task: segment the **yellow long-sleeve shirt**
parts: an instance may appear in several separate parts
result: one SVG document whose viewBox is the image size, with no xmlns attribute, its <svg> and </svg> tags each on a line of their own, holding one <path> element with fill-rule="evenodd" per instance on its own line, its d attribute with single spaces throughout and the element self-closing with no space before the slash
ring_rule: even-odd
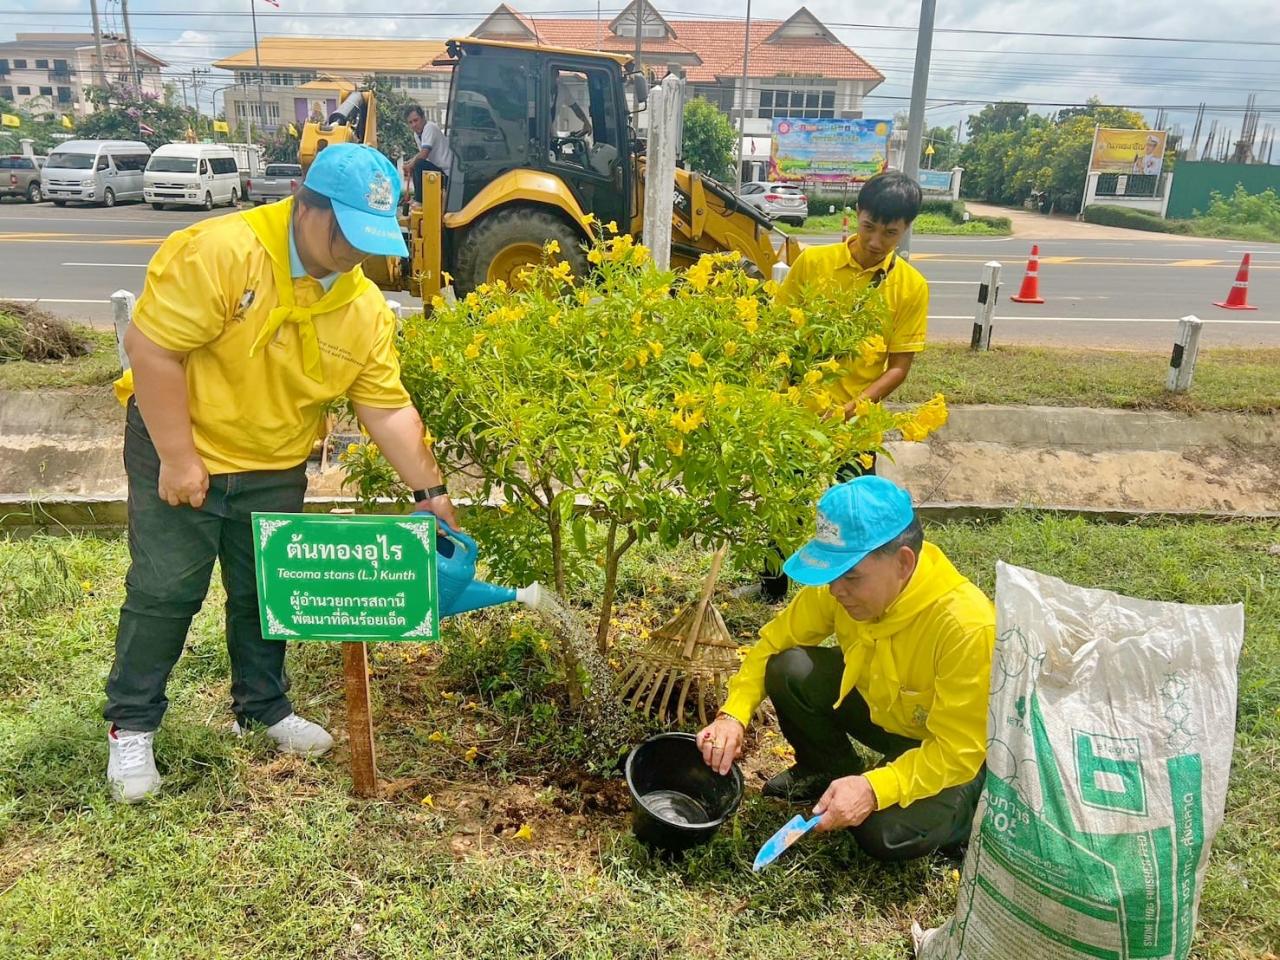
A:
<svg viewBox="0 0 1280 960">
<path fill-rule="evenodd" d="M 896 803 L 904 806 L 974 778 L 985 756 L 987 709 L 996 613 L 990 600 L 955 568 L 937 546 L 925 542 L 913 576 L 902 593 L 879 619 L 868 622 L 854 621 L 826 587 L 803 588 L 784 611 L 763 627 L 731 683 L 722 711 L 746 725 L 763 698 L 765 669 L 769 657 L 794 646 L 818 645 L 834 634 L 843 652 L 845 665 L 836 707 L 855 688 L 869 704 L 871 721 L 889 732 L 922 741 L 919 746 L 865 775 L 875 791 L 879 810 Z"/>
</svg>

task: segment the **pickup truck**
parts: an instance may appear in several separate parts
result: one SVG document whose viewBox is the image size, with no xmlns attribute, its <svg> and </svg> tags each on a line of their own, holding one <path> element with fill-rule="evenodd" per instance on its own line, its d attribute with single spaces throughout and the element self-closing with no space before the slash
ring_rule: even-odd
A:
<svg viewBox="0 0 1280 960">
<path fill-rule="evenodd" d="M 39 203 L 43 200 L 41 182 L 41 169 L 46 158 L 41 156 L 6 155 L 0 157 L 0 197 L 9 196 L 23 197 L 28 203 Z"/>
<path fill-rule="evenodd" d="M 272 163 L 266 165 L 264 174 L 249 178 L 246 183 L 246 199 L 256 206 L 291 196 L 303 182 L 303 175 L 301 165 Z"/>
</svg>

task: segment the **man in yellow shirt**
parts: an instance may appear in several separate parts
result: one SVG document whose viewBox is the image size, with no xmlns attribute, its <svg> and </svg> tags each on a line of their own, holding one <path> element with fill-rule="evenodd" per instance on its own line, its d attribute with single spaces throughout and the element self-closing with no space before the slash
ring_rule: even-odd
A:
<svg viewBox="0 0 1280 960">
<path fill-rule="evenodd" d="M 193 617 L 203 604 L 216 558 L 227 594 L 226 621 L 235 734 L 256 722 L 281 750 L 315 757 L 329 751 L 333 740 L 323 728 L 296 715 L 288 698 L 283 643 L 264 640 L 260 630 L 250 517 L 252 511 L 300 512 L 306 488 L 306 463 L 327 402 L 346 395 L 362 423 L 423 508 L 454 525 L 456 517 L 418 414 L 400 381 L 393 314 L 358 265 L 367 255 L 407 255 L 395 213 L 400 181 L 391 162 L 370 147 L 336 144 L 320 152 L 295 198 L 199 223 L 170 236 L 154 255 L 124 344 L 132 367 L 115 386 L 127 408 L 124 453 L 129 485 L 129 567 L 103 717 L 110 723 L 108 781 L 115 799 L 134 803 L 160 788 L 151 744 L 167 705 L 166 686 Z"/>
<path fill-rule="evenodd" d="M 909 263 L 898 256 L 896 249 L 918 214 L 923 199 L 916 181 L 895 170 L 875 176 L 864 184 L 857 198 L 857 231 L 846 242 L 806 247 L 791 267 L 777 295 L 779 303 L 803 308 L 805 292 L 811 289 L 830 289 L 832 285 L 845 289 L 879 288 L 889 312 L 882 332 L 883 350 L 866 357 L 857 353 L 841 361 L 845 375 L 829 388 L 847 420 L 853 417 L 858 400 L 883 401 L 906 380 L 916 354 L 925 348 L 929 294 L 926 279 Z M 761 590 L 768 601 L 777 603 L 786 597 L 788 579 L 773 568 L 762 573 Z M 869 467 L 864 467 L 856 456 L 836 473 L 841 481 L 875 471 L 874 453 Z"/>
<path fill-rule="evenodd" d="M 908 493 L 885 479 L 866 475 L 829 488 L 817 506 L 817 536 L 788 559 L 784 571 L 803 586 L 785 610 L 765 626 L 730 684 L 726 701 L 716 719 L 697 735 L 705 761 L 723 774 L 740 754 L 745 728 L 766 693 L 774 705 L 783 735 L 795 750 L 796 764 L 765 784 L 764 795 L 815 803 L 821 831 L 850 827 L 863 851 L 879 860 L 906 860 L 965 843 L 981 789 L 995 616 L 993 605 L 932 543 L 925 542 Z M 884 757 L 881 763 L 866 771 L 849 737 Z M 819 645 L 834 634 L 839 648 Z"/>
</svg>

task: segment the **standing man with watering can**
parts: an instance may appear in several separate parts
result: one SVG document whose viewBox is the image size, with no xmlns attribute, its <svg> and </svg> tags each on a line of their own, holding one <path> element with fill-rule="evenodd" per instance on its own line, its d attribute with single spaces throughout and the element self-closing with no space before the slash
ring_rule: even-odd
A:
<svg viewBox="0 0 1280 960">
<path fill-rule="evenodd" d="M 717 718 L 696 737 L 706 763 L 723 774 L 741 752 L 746 725 L 766 694 L 773 703 L 783 735 L 795 750 L 796 764 L 765 783 L 763 794 L 814 805 L 819 830 L 850 828 L 863 851 L 878 860 L 907 860 L 941 849 L 954 854 L 967 841 L 981 788 L 995 623 L 994 606 L 976 586 L 959 573 L 938 547 L 926 541 L 907 492 L 881 477 L 863 476 L 829 488 L 817 505 L 817 535 L 787 560 L 783 570 L 803 586 L 785 610 L 760 630 L 760 640 L 749 649 Z M 850 738 L 883 756 L 882 762 L 867 770 Z M 839 647 L 821 646 L 833 634 Z"/>
<path fill-rule="evenodd" d="M 235 734 L 257 723 L 282 752 L 322 756 L 334 742 L 324 728 L 295 714 L 289 700 L 284 643 L 264 640 L 260 630 L 250 515 L 254 511 L 300 512 L 307 484 L 306 463 L 328 402 L 346 395 L 364 426 L 424 509 L 455 526 L 456 517 L 419 417 L 400 381 L 393 317 L 381 293 L 358 266 L 368 256 L 407 254 L 396 216 L 400 180 L 392 163 L 369 146 L 332 145 L 318 154 L 297 194 L 291 199 L 196 224 L 167 238 L 153 258 L 124 343 L 132 366 L 116 387 L 127 408 L 124 455 L 129 484 L 128 527 L 131 560 L 107 689 L 108 781 L 115 799 L 135 803 L 161 787 L 151 744 L 167 705 L 166 683 L 183 648 L 191 619 L 203 604 L 216 558 L 227 594 L 226 621 Z"/>
</svg>

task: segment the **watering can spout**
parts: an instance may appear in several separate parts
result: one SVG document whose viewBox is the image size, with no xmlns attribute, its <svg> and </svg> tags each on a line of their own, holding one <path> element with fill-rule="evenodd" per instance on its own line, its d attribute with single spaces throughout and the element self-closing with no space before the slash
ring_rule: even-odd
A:
<svg viewBox="0 0 1280 960">
<path fill-rule="evenodd" d="M 512 588 L 495 585 L 473 579 L 460 590 L 441 596 L 441 616 L 450 616 L 469 611 L 514 601 L 517 599 L 517 591 Z"/>
<path fill-rule="evenodd" d="M 477 546 L 474 540 L 466 534 L 452 529 L 442 521 L 438 521 L 442 532 L 437 538 L 437 570 L 440 601 L 440 615 L 444 617 L 518 600 L 532 608 L 542 605 L 545 593 L 537 583 L 518 589 L 486 583 L 475 578 Z"/>
</svg>

